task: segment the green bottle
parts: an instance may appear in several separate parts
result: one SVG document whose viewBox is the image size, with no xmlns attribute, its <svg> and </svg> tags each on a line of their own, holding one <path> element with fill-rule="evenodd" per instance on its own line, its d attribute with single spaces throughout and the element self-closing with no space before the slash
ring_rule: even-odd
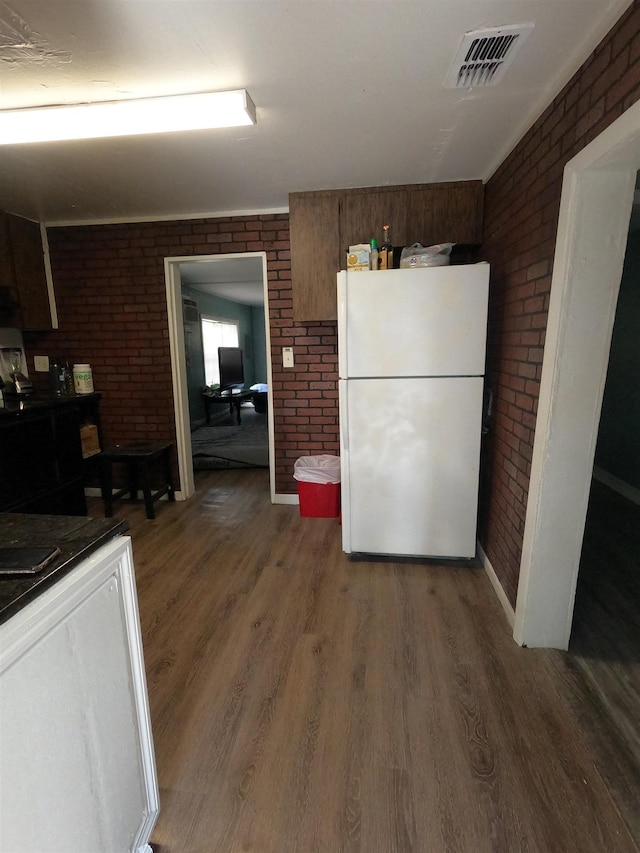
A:
<svg viewBox="0 0 640 853">
<path fill-rule="evenodd" d="M 370 270 L 377 271 L 379 268 L 379 254 L 377 246 L 377 242 L 375 238 L 370 239 L 370 264 L 369 266 Z"/>
</svg>

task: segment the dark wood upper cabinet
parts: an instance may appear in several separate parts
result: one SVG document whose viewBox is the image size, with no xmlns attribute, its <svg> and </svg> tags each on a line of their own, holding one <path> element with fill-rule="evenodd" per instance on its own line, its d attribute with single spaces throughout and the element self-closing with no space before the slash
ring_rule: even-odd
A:
<svg viewBox="0 0 640 853">
<path fill-rule="evenodd" d="M 289 195 L 290 217 L 291 269 L 293 288 L 293 306 L 294 318 L 300 322 L 336 318 L 336 298 L 335 289 L 336 273 L 340 269 L 339 198 L 333 194 L 319 193 L 293 194 Z"/>
<path fill-rule="evenodd" d="M 410 187 L 405 190 L 407 220 L 406 241 L 399 245 L 411 245 L 418 242 L 425 246 L 443 243 L 454 243 L 479 245 L 482 240 L 483 206 L 483 185 L 481 181 L 469 181 L 426 185 L 419 187 Z"/>
<path fill-rule="evenodd" d="M 373 236 L 381 243 L 384 225 L 390 225 L 392 242 L 397 247 L 421 243 L 425 245 L 448 242 L 469 245 L 479 245 L 482 239 L 483 187 L 481 180 L 444 183 L 297 193 L 289 194 L 292 283 L 294 320 L 302 323 L 317 320 L 335 320 L 337 316 L 336 293 L 336 273 L 346 265 L 346 252 L 349 245 L 369 242 Z"/>
<path fill-rule="evenodd" d="M 47 281 L 42 237 L 39 223 L 7 213 L 0 213 L 0 272 L 2 276 L 0 292 L 0 324 L 28 330 L 46 330 L 52 328 L 51 307 Z"/>
<path fill-rule="evenodd" d="M 375 238 L 380 246 L 383 236 L 383 226 L 389 224 L 393 245 L 406 245 L 407 197 L 403 187 L 398 188 L 368 189 L 344 192 L 341 203 L 340 216 L 340 236 L 342 252 L 340 269 L 345 269 L 346 251 L 349 245 L 370 242 L 371 238 Z"/>
</svg>

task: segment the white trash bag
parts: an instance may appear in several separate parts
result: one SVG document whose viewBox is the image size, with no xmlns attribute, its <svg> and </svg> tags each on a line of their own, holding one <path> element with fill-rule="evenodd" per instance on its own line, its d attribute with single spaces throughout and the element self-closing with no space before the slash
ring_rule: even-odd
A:
<svg viewBox="0 0 640 853">
<path fill-rule="evenodd" d="M 299 457 L 294 464 L 294 479 L 298 481 L 318 484 L 337 483 L 341 483 L 340 457 L 326 454 L 326 455 Z"/>
</svg>

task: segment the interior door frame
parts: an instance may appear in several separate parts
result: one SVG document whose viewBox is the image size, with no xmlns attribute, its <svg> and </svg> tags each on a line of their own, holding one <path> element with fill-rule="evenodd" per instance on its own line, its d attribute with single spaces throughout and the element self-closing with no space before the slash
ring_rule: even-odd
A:
<svg viewBox="0 0 640 853">
<path fill-rule="evenodd" d="M 263 252 L 254 252 L 166 257 L 164 261 L 173 390 L 177 451 L 181 488 L 176 497 L 181 500 L 190 498 L 195 492 L 195 486 L 191 448 L 189 406 L 188 397 L 180 267 L 181 262 L 210 262 L 255 257 L 262 258 L 262 276 L 264 299 L 264 312 L 268 394 L 267 414 L 269 451 L 269 473 L 271 502 L 275 504 L 275 453 L 273 408 L 272 401 L 272 372 L 268 294 L 267 255 Z"/>
<path fill-rule="evenodd" d="M 565 166 L 548 319 L 513 635 L 520 645 L 568 649 L 580 558 L 612 334 L 637 173 L 640 168 L 640 102 L 636 103 Z"/>
</svg>

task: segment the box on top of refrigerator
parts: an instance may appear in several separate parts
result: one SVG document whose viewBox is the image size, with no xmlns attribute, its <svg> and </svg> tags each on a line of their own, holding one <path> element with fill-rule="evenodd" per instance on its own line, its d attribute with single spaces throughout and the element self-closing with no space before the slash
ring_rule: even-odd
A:
<svg viewBox="0 0 640 853">
<path fill-rule="evenodd" d="M 349 247 L 347 254 L 347 262 L 346 266 L 348 271 L 360 271 L 369 270 L 370 260 L 370 244 L 356 244 Z"/>
</svg>

